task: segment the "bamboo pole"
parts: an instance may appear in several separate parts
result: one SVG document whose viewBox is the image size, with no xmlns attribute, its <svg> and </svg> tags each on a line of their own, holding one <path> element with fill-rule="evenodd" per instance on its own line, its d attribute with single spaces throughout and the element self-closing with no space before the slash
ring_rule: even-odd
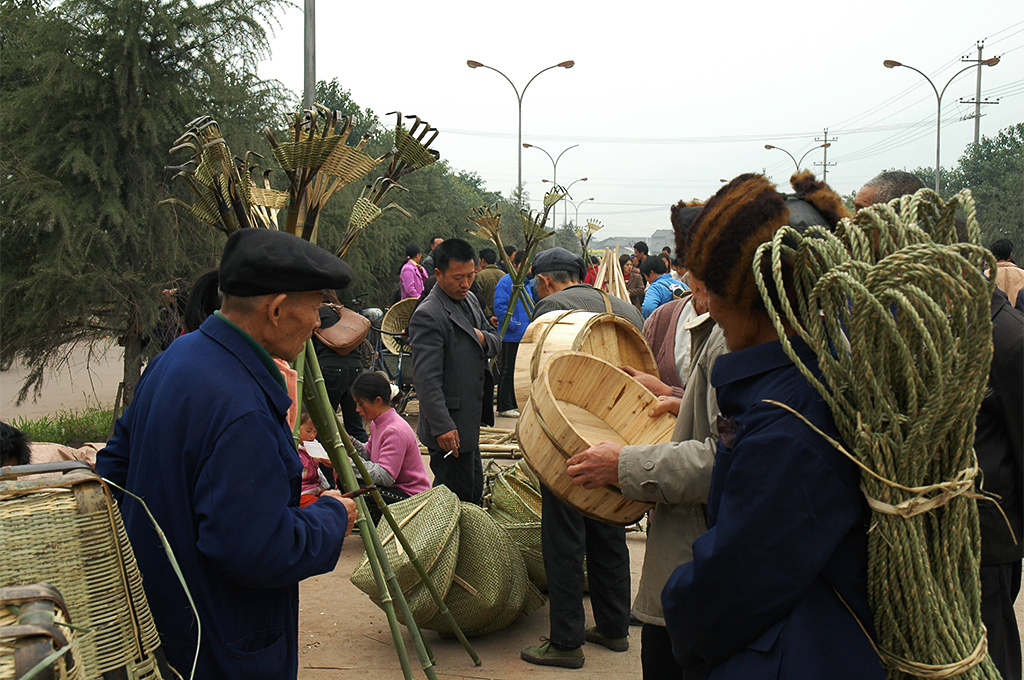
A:
<svg viewBox="0 0 1024 680">
<path fill-rule="evenodd" d="M 342 444 L 336 417 L 327 406 L 329 401 L 311 340 L 307 340 L 304 353 L 307 360 L 304 367 L 309 379 L 304 385 L 303 398 L 334 468 L 345 491 L 357 490 L 358 485 L 347 461 L 339 452 Z M 382 606 L 387 618 L 405 680 L 412 680 L 413 676 L 400 626 L 395 613 L 394 602 L 386 582 L 395 578 L 389 562 L 380 558 L 370 534 L 376 530 L 367 519 L 368 512 L 364 499 L 360 497 L 355 499 L 359 515 L 357 521 L 360 533 L 378 592 L 381 596 Z M 387 571 L 382 566 L 382 562 L 387 563 Z"/>
<path fill-rule="evenodd" d="M 403 549 L 408 555 L 422 582 L 425 586 L 438 607 L 440 612 L 446 619 L 476 666 L 481 666 L 482 662 L 451 613 L 432 580 L 420 561 L 414 549 L 406 538 L 394 516 L 378 490 L 374 488 L 370 494 L 380 509 L 384 518 L 388 523 Z M 369 474 L 361 457 L 357 455 L 346 432 L 342 429 L 340 434 L 348 449 L 350 457 L 355 464 L 360 475 L 365 480 L 369 480 Z"/>
<path fill-rule="evenodd" d="M 303 392 L 305 357 L 305 351 L 303 350 L 298 355 L 295 362 L 294 369 L 297 374 L 297 399 L 301 401 Z M 293 429 L 293 436 L 297 450 L 300 446 L 301 410 L 299 410 Z"/>
<path fill-rule="evenodd" d="M 436 587 L 379 491 L 375 487 L 370 494 L 404 550 L 441 613 L 445 617 L 476 666 L 482 665 L 481 660 L 455 620 Z M 376 528 L 363 517 L 366 502 L 361 497 L 356 499 L 357 505 L 361 503 L 360 516 L 364 524 L 359 526 L 362 535 L 364 525 L 368 526 L 373 544 L 386 573 L 390 571 L 393 589 L 397 592 L 396 601 L 404 617 L 428 677 L 435 678 L 433 670 L 433 655 L 426 644 L 395 578 L 388 559 L 382 548 Z M 341 443 L 365 484 L 370 485 L 370 476 L 361 457 L 357 453 L 346 431 L 339 427 L 337 417 L 324 417 L 326 428 L 331 437 L 328 441 L 331 445 L 325 447 L 335 467 L 345 479 L 346 492 L 360 488 L 349 465 L 343 465 L 337 442 Z M 310 339 L 306 346 L 308 380 L 313 385 L 321 402 L 328 403 L 326 389 Z M 314 388 L 307 386 L 307 394 Z"/>
</svg>

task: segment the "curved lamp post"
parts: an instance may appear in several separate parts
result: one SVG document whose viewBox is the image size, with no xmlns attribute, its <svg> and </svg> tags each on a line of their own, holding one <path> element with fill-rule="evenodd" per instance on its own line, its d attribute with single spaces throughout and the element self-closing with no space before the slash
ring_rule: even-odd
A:
<svg viewBox="0 0 1024 680">
<path fill-rule="evenodd" d="M 579 146 L 578 144 L 572 145 L 566 148 L 556 157 L 552 157 L 551 154 L 541 147 L 527 143 L 523 143 L 521 148 L 536 148 L 546 154 L 553 165 L 553 175 L 552 182 L 555 187 L 557 187 L 557 164 L 561 157 L 568 151 Z M 563 223 L 565 218 L 563 214 Z M 555 216 L 557 220 L 557 214 Z"/>
<path fill-rule="evenodd" d="M 764 145 L 766 150 L 776 149 L 784 152 L 792 159 L 796 167 L 796 172 L 800 173 L 800 166 L 808 154 L 820 148 L 828 148 L 832 145 L 829 141 L 812 148 L 803 154 L 798 161 L 793 155 L 784 148 L 768 144 Z"/>
<path fill-rule="evenodd" d="M 565 187 L 565 195 L 562 200 L 564 201 L 568 200 L 569 191 L 574 184 L 582 181 L 586 181 L 588 180 L 587 176 L 573 181 Z M 554 180 L 541 179 L 542 183 L 553 183 L 554 185 Z M 564 213 L 563 218 L 563 227 L 566 220 L 566 216 Z"/>
<path fill-rule="evenodd" d="M 592 197 L 590 198 L 584 199 L 578 202 L 574 202 L 567 199 L 566 198 L 567 202 L 573 206 L 575 210 L 575 217 L 574 226 L 579 229 L 578 215 L 579 211 L 579 207 L 583 204 L 589 201 L 593 201 L 596 200 Z"/>
<path fill-rule="evenodd" d="M 914 71 L 923 76 L 932 88 L 937 98 L 936 139 L 935 184 L 935 191 L 939 194 L 941 186 L 940 173 L 941 104 L 943 95 L 948 87 L 957 76 L 973 68 L 983 66 L 996 66 L 1001 58 L 997 56 L 976 63 L 961 69 L 954 74 L 940 91 L 926 74 L 914 67 L 892 60 L 884 60 L 883 65 L 887 68 L 903 67 Z"/>
<path fill-rule="evenodd" d="M 517 194 L 521 196 L 522 190 L 522 101 L 527 89 L 534 79 L 542 73 L 555 68 L 571 68 L 575 65 L 573 60 L 569 60 L 544 68 L 533 76 L 526 84 L 521 93 L 516 86 L 503 72 L 495 68 L 473 60 L 467 60 L 467 66 L 474 69 L 482 67 L 494 71 L 506 79 L 515 91 L 518 103 L 518 146 L 517 144 L 518 155 Z"/>
</svg>

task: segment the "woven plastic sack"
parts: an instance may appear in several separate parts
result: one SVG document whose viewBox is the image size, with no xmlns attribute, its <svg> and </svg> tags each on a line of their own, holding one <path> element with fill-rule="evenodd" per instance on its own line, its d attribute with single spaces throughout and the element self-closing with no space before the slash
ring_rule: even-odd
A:
<svg viewBox="0 0 1024 680">
<path fill-rule="evenodd" d="M 459 516 L 461 511 L 459 498 L 445 486 L 439 486 L 389 506 L 404 535 L 409 542 L 424 569 L 443 598 L 451 586 L 459 551 Z M 418 624 L 433 617 L 439 611 L 437 606 L 421 579 L 407 552 L 401 546 L 386 521 L 382 519 L 376 530 L 400 587 Z M 378 607 L 383 607 L 368 559 L 365 555 L 350 578 L 351 582 L 370 597 Z M 399 620 L 406 624 L 400 610 L 396 607 Z"/>
<path fill-rule="evenodd" d="M 466 635 L 481 635 L 504 629 L 522 613 L 529 614 L 544 604 L 544 597 L 530 582 L 523 559 L 514 543 L 486 512 L 476 505 L 463 503 L 459 520 L 460 532 L 459 556 L 452 585 L 444 601 L 455 620 Z M 447 618 L 438 615 L 421 623 L 421 627 L 438 631 L 443 636 L 454 635 Z"/>
</svg>

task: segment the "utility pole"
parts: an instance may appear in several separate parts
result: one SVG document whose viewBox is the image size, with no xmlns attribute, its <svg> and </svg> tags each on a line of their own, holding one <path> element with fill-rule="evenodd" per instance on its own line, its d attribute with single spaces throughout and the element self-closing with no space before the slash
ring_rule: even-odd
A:
<svg viewBox="0 0 1024 680">
<path fill-rule="evenodd" d="M 983 100 L 981 95 L 982 89 L 981 85 L 983 60 L 982 56 L 984 44 L 984 40 L 977 42 L 977 47 L 978 55 L 976 60 L 968 58 L 967 56 L 961 57 L 961 62 L 966 62 L 978 64 L 977 72 L 976 93 L 974 100 L 966 100 L 962 97 L 959 102 L 965 104 L 975 104 L 975 109 L 974 114 L 962 117 L 961 120 L 967 120 L 973 117 L 975 122 L 974 133 L 974 144 L 978 146 L 980 139 L 980 127 L 981 105 L 986 104 L 998 104 L 999 100 Z"/>
<path fill-rule="evenodd" d="M 315 89 L 315 0 L 304 0 L 304 81 L 303 104 L 304 108 L 311 109 L 316 98 Z"/>
<path fill-rule="evenodd" d="M 835 162 L 829 163 L 827 160 L 828 147 L 839 138 L 833 137 L 829 140 L 829 133 L 827 127 L 823 131 L 823 137 L 821 138 L 816 137 L 815 142 L 822 142 L 821 148 L 824 149 L 823 162 L 819 163 L 814 163 L 814 165 L 823 167 L 823 176 L 822 181 L 827 183 L 827 174 L 829 166 L 836 166 Z"/>
</svg>

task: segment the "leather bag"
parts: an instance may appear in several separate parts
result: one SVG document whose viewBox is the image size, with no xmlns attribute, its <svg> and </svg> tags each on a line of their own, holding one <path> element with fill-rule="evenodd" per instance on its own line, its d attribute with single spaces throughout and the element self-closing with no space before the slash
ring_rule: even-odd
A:
<svg viewBox="0 0 1024 680">
<path fill-rule="evenodd" d="M 340 317 L 336 323 L 326 329 L 322 327 L 314 331 L 314 334 L 320 342 L 338 354 L 343 356 L 348 354 L 358 347 L 367 336 L 371 326 L 370 320 L 358 313 L 343 306 L 333 304 L 329 305 Z"/>
</svg>

